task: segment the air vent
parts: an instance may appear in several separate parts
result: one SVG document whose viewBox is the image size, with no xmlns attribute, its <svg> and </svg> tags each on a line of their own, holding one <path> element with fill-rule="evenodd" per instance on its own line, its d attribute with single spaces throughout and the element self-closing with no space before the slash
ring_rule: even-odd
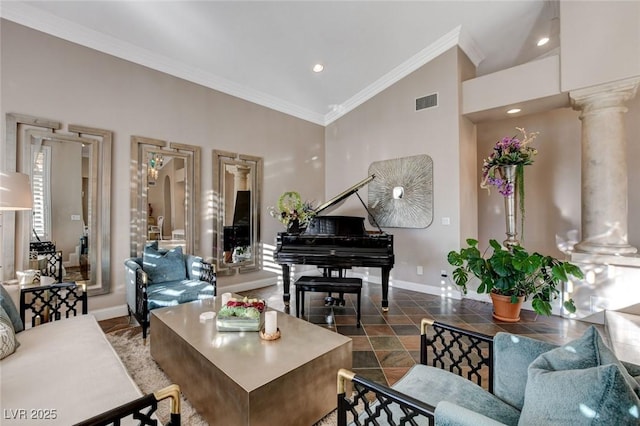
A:
<svg viewBox="0 0 640 426">
<path fill-rule="evenodd" d="M 439 94 L 435 93 L 416 99 L 416 111 L 422 110 L 423 109 L 430 108 L 438 106 L 438 95 Z"/>
</svg>

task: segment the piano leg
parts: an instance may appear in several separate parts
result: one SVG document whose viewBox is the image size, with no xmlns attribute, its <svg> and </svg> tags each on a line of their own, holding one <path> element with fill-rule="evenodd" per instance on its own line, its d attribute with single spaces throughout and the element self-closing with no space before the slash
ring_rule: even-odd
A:
<svg viewBox="0 0 640 426">
<path fill-rule="evenodd" d="M 390 272 L 391 268 L 387 267 L 382 267 L 381 270 L 382 294 L 382 308 L 383 312 L 388 312 L 389 308 L 388 301 L 388 294 L 389 280 Z"/>
<path fill-rule="evenodd" d="M 290 302 L 290 265 L 286 264 L 282 264 L 283 280 L 283 299 L 285 306 L 286 312 L 288 313 Z"/>
</svg>

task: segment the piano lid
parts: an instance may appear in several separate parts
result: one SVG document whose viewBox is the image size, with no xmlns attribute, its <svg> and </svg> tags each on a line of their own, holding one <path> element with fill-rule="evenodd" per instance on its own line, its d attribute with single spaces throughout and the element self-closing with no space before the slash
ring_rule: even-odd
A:
<svg viewBox="0 0 640 426">
<path fill-rule="evenodd" d="M 357 183 L 331 199 L 321 205 L 315 209 L 316 214 L 319 214 L 324 211 L 326 213 L 330 211 L 329 208 L 332 210 L 340 205 L 344 200 L 374 179 L 376 175 L 371 175 L 361 181 Z"/>
</svg>

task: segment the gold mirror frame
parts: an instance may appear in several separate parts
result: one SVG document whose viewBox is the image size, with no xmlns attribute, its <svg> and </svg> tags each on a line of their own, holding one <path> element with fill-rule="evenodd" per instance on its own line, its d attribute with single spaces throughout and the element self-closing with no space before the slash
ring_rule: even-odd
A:
<svg viewBox="0 0 640 426">
<path fill-rule="evenodd" d="M 142 255 L 149 231 L 148 214 L 148 206 L 149 170 L 148 157 L 153 153 L 179 158 L 185 161 L 185 202 L 184 209 L 185 225 L 184 232 L 185 242 L 184 253 L 198 254 L 199 248 L 199 224 L 198 215 L 200 211 L 200 161 L 201 151 L 200 147 L 139 136 L 131 136 L 131 199 L 130 254 L 134 258 Z"/>
<path fill-rule="evenodd" d="M 214 222 L 213 250 L 216 261 L 216 272 L 221 275 L 230 275 L 238 272 L 242 273 L 260 270 L 262 253 L 259 242 L 260 230 L 260 206 L 263 169 L 263 158 L 217 150 L 213 150 L 213 178 L 214 198 L 214 210 L 213 214 Z M 249 242 L 250 257 L 230 262 L 225 262 L 224 234 L 225 222 L 226 205 L 234 201 L 225 199 L 225 173 L 227 166 L 247 168 L 251 177 L 251 181 L 248 185 L 250 192 L 250 209 Z"/>
<path fill-rule="evenodd" d="M 67 126 L 69 133 L 55 133 L 62 128 L 61 122 L 21 114 L 7 113 L 6 118 L 6 146 L 7 158 L 5 166 L 8 171 L 20 171 L 30 175 L 29 146 L 28 140 L 33 137 L 41 137 L 54 140 L 92 144 L 95 156 L 93 160 L 96 178 L 94 183 L 95 197 L 92 201 L 93 212 L 90 225 L 89 252 L 92 260 L 91 269 L 96 282 L 89 282 L 87 288 L 89 296 L 105 294 L 110 292 L 110 258 L 111 244 L 110 240 L 111 208 L 111 155 L 112 131 L 71 124 Z M 3 217 L 4 238 L 3 245 L 4 260 L 3 275 L 6 278 L 15 274 L 16 267 L 25 268 L 28 260 L 28 253 L 31 231 L 31 220 L 26 219 L 25 215 L 6 211 Z"/>
</svg>

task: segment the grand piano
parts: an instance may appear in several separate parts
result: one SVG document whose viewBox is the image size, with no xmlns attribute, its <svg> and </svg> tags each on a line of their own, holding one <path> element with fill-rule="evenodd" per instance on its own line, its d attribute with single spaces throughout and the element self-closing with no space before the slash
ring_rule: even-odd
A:
<svg viewBox="0 0 640 426">
<path fill-rule="evenodd" d="M 373 218 L 357 191 L 376 177 L 373 174 L 315 209 L 316 215 L 302 233 L 279 232 L 277 236 L 277 245 L 274 255 L 274 261 L 282 266 L 284 290 L 283 299 L 288 308 L 290 299 L 290 266 L 295 264 L 306 265 L 314 265 L 324 269 L 326 275 L 336 271 L 341 272 L 352 267 L 381 267 L 382 297 L 382 311 L 388 311 L 388 286 L 390 271 L 394 265 L 393 235 L 387 234 L 376 224 L 378 231 L 366 231 L 363 217 L 347 216 L 321 216 L 320 212 L 327 212 L 355 193 L 369 214 Z"/>
</svg>

